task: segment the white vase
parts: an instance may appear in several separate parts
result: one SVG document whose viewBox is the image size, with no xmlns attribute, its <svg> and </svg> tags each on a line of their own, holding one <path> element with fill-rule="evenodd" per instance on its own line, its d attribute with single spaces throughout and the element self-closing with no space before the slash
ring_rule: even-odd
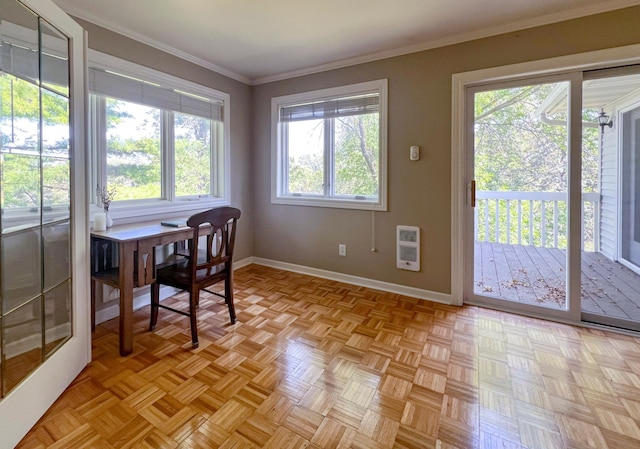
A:
<svg viewBox="0 0 640 449">
<path fill-rule="evenodd" d="M 108 210 L 105 210 L 106 216 L 106 227 L 109 228 L 113 226 L 113 219 L 112 219 Z"/>
</svg>

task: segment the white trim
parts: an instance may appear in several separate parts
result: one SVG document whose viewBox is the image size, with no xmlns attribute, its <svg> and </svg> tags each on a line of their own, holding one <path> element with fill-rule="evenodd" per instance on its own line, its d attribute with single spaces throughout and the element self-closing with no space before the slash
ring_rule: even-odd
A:
<svg viewBox="0 0 640 449">
<path fill-rule="evenodd" d="M 147 220 L 151 220 L 157 218 L 168 218 L 172 216 L 191 215 L 199 211 L 203 211 L 208 209 L 230 205 L 230 201 L 225 198 L 201 198 L 203 199 L 183 200 L 177 199 L 173 201 L 163 200 L 140 200 L 138 203 L 131 200 L 124 204 L 119 204 L 113 203 L 108 213 L 117 225 L 135 221 Z M 103 211 L 94 204 L 90 204 L 90 220 L 93 221 L 93 214 Z"/>
<path fill-rule="evenodd" d="M 280 96 L 271 98 L 271 200 L 272 204 L 337 208 L 383 211 L 387 211 L 388 149 L 388 79 L 383 79 Z M 378 199 L 348 199 L 343 196 L 339 197 L 321 196 L 316 197 L 284 195 L 285 165 L 280 147 L 283 146 L 280 130 L 279 111 L 280 107 L 287 106 L 308 101 L 321 101 L 342 96 L 363 94 L 377 92 L 379 96 L 379 148 Z"/>
<path fill-rule="evenodd" d="M 567 77 L 569 82 L 568 103 L 569 107 L 568 128 L 568 183 L 567 187 L 568 213 L 568 236 L 566 276 L 566 282 L 567 314 L 570 320 L 577 322 L 581 321 L 581 282 L 582 216 L 582 127 L 582 107 L 583 73 L 578 71 L 572 73 Z"/>
<path fill-rule="evenodd" d="M 291 196 L 283 196 L 272 199 L 272 204 L 319 207 L 344 209 L 386 211 L 386 206 L 370 200 L 347 200 L 323 197 L 319 198 Z"/>
<path fill-rule="evenodd" d="M 639 275 L 640 275 L 640 267 L 639 267 L 631 262 L 621 257 L 616 261 L 618 262 L 635 273 Z"/>
<path fill-rule="evenodd" d="M 317 277 L 351 284 L 392 293 L 400 294 L 409 297 L 431 301 L 449 305 L 452 304 L 451 295 L 397 284 L 330 271 L 268 259 L 256 257 L 251 257 L 251 263 Z"/>
<path fill-rule="evenodd" d="M 640 62 L 640 44 L 633 45 L 540 60 L 455 74 L 452 77 L 452 101 L 451 136 L 452 142 L 451 153 L 452 157 L 451 174 L 452 205 L 451 216 L 451 244 L 452 298 L 454 304 L 461 304 L 463 300 L 464 276 L 464 222 L 467 190 L 466 186 L 470 179 L 466 179 L 466 160 L 465 156 L 467 140 L 465 122 L 465 92 L 468 87 L 494 82 L 561 74 L 576 71 L 583 71 L 616 66 L 628 65 Z"/>
<path fill-rule="evenodd" d="M 640 43 L 626 46 L 550 58 L 509 65 L 488 68 L 454 74 L 452 77 L 455 87 L 466 87 L 498 81 L 504 81 L 559 74 L 574 71 L 585 71 L 606 68 L 619 65 L 631 65 L 640 61 Z"/>
<path fill-rule="evenodd" d="M 622 257 L 622 211 L 623 207 L 622 196 L 622 176 L 623 168 L 622 164 L 623 158 L 623 116 L 627 113 L 640 107 L 640 101 L 636 98 L 625 98 L 622 102 L 614 104 L 613 108 L 616 113 L 614 129 L 616 136 L 616 155 L 616 205 L 615 215 L 616 229 L 616 239 L 614 251 L 614 259 L 640 275 L 640 267 L 627 260 Z"/>
</svg>

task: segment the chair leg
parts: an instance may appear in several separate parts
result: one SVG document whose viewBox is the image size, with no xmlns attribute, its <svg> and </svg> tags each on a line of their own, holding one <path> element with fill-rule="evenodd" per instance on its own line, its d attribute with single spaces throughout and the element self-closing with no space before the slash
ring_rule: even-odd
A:
<svg viewBox="0 0 640 449">
<path fill-rule="evenodd" d="M 198 348 L 199 344 L 197 332 L 197 311 L 199 295 L 199 290 L 191 289 L 190 294 L 190 307 L 189 311 L 192 341 L 192 348 L 194 349 Z"/>
<path fill-rule="evenodd" d="M 159 294 L 159 285 L 156 281 L 156 283 L 151 284 L 151 291 L 150 322 L 149 331 L 154 331 L 157 323 L 158 314 Z"/>
<path fill-rule="evenodd" d="M 225 301 L 228 307 L 229 311 L 230 320 L 231 324 L 236 324 L 236 316 L 234 303 L 233 292 L 233 287 L 232 274 L 230 274 L 225 281 Z"/>
</svg>

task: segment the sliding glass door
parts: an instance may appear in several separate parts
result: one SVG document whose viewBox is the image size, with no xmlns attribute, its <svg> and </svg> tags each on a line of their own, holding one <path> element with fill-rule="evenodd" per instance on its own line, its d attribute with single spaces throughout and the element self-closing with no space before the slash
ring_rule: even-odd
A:
<svg viewBox="0 0 640 449">
<path fill-rule="evenodd" d="M 464 301 L 532 315 L 577 322 L 581 321 L 640 330 L 640 66 L 576 73 L 564 76 L 515 80 L 466 87 L 465 110 L 467 126 L 466 145 L 466 174 L 468 178 L 468 199 L 465 211 L 465 250 Z"/>
<path fill-rule="evenodd" d="M 579 229 L 576 223 L 571 221 L 571 163 L 579 163 L 580 155 L 575 150 L 576 131 L 569 125 L 572 112 L 566 100 L 578 81 L 570 77 L 554 77 L 523 80 L 483 85 L 467 89 L 467 121 L 471 124 L 467 138 L 467 171 L 471 180 L 469 190 L 470 196 L 466 232 L 465 301 L 535 315 L 567 318 L 577 313 L 569 297 L 570 285 L 569 268 L 570 248 L 577 241 L 570 238 L 572 226 Z M 565 98 L 561 104 L 554 103 L 556 98 Z"/>
<path fill-rule="evenodd" d="M 586 73 L 582 91 L 584 125 L 583 148 L 596 148 L 597 159 L 584 156 L 582 173 L 584 196 L 592 195 L 592 208 L 583 212 L 584 228 L 593 234 L 593 244 L 583 247 L 581 268 L 581 300 L 582 320 L 640 331 L 640 68 L 628 67 L 623 69 L 603 70 Z"/>
<path fill-rule="evenodd" d="M 566 98 L 569 87 L 569 81 L 537 82 L 533 80 L 510 85 L 481 87 L 469 93 L 473 116 L 473 150 L 470 154 L 472 160 L 474 205 L 472 217 L 473 247 L 473 297 L 509 308 L 527 309 L 542 308 L 552 311 L 567 311 L 566 287 L 568 230 L 568 179 L 569 159 L 567 118 L 568 112 L 567 105 L 551 113 L 545 112 L 545 105 L 552 96 L 560 94 Z"/>
</svg>

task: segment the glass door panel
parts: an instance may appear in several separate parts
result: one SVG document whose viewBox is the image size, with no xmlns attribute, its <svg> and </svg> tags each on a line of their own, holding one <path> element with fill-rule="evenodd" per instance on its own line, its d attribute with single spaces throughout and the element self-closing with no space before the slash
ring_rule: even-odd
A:
<svg viewBox="0 0 640 449">
<path fill-rule="evenodd" d="M 23 79 L 35 84 L 39 83 L 39 27 L 38 16 L 20 2 L 13 0 L 1 0 L 0 4 L 2 12 L 0 16 L 0 41 L 2 45 L 2 52 L 0 52 L 0 68 L 3 72 L 12 74 L 19 78 Z"/>
<path fill-rule="evenodd" d="M 41 298 L 38 297 L 3 316 L 2 338 L 3 344 L 3 358 L 2 395 L 5 396 L 36 368 L 42 363 L 42 316 L 41 309 L 42 305 Z"/>
<path fill-rule="evenodd" d="M 47 357 L 68 338 L 72 336 L 71 296 L 70 282 L 67 280 L 45 293 L 44 298 L 44 321 L 45 343 L 45 357 Z"/>
<path fill-rule="evenodd" d="M 601 71 L 596 78 L 586 80 L 583 85 L 583 139 L 582 143 L 583 215 L 584 242 L 582 249 L 581 304 L 582 320 L 631 329 L 640 330 L 640 74 L 629 73 L 625 74 L 605 73 Z"/>
<path fill-rule="evenodd" d="M 2 297 L 2 314 L 7 314 L 35 297 L 40 295 L 42 286 L 41 267 L 41 259 L 40 230 L 36 228 L 28 228 L 19 231 L 6 234 L 1 237 L 2 263 L 0 274 L 2 285 L 1 291 Z"/>
<path fill-rule="evenodd" d="M 1 210 L 0 227 L 0 317 L 0 342 L 2 358 L 0 367 L 1 397 L 5 397 L 71 336 L 71 272 L 70 215 L 71 181 L 70 170 L 69 41 L 63 34 L 18 1 L 2 1 L 0 12 L 1 55 L 0 64 L 0 203 Z"/>
<path fill-rule="evenodd" d="M 68 39 L 44 20 L 39 18 L 41 46 L 40 59 L 40 70 L 42 81 L 42 86 L 49 90 L 57 92 L 67 98 L 69 94 L 69 48 Z"/>
<path fill-rule="evenodd" d="M 568 150 L 567 105 L 554 100 L 567 96 L 569 81 L 526 85 L 475 92 L 473 98 L 473 169 L 475 186 L 473 271 L 473 295 L 490 301 L 560 310 L 566 310 L 566 275 L 568 220 L 567 196 L 568 186 Z"/>
<path fill-rule="evenodd" d="M 84 246 L 88 240 L 86 171 L 84 76 L 85 37 L 82 28 L 50 0 L 0 0 L 0 207 L 0 256 L 2 265 L 0 283 L 0 423 L 12 423 L 2 429 L 2 443 L 13 448 L 90 360 L 90 331 L 87 298 L 89 294 L 88 255 Z"/>
</svg>

